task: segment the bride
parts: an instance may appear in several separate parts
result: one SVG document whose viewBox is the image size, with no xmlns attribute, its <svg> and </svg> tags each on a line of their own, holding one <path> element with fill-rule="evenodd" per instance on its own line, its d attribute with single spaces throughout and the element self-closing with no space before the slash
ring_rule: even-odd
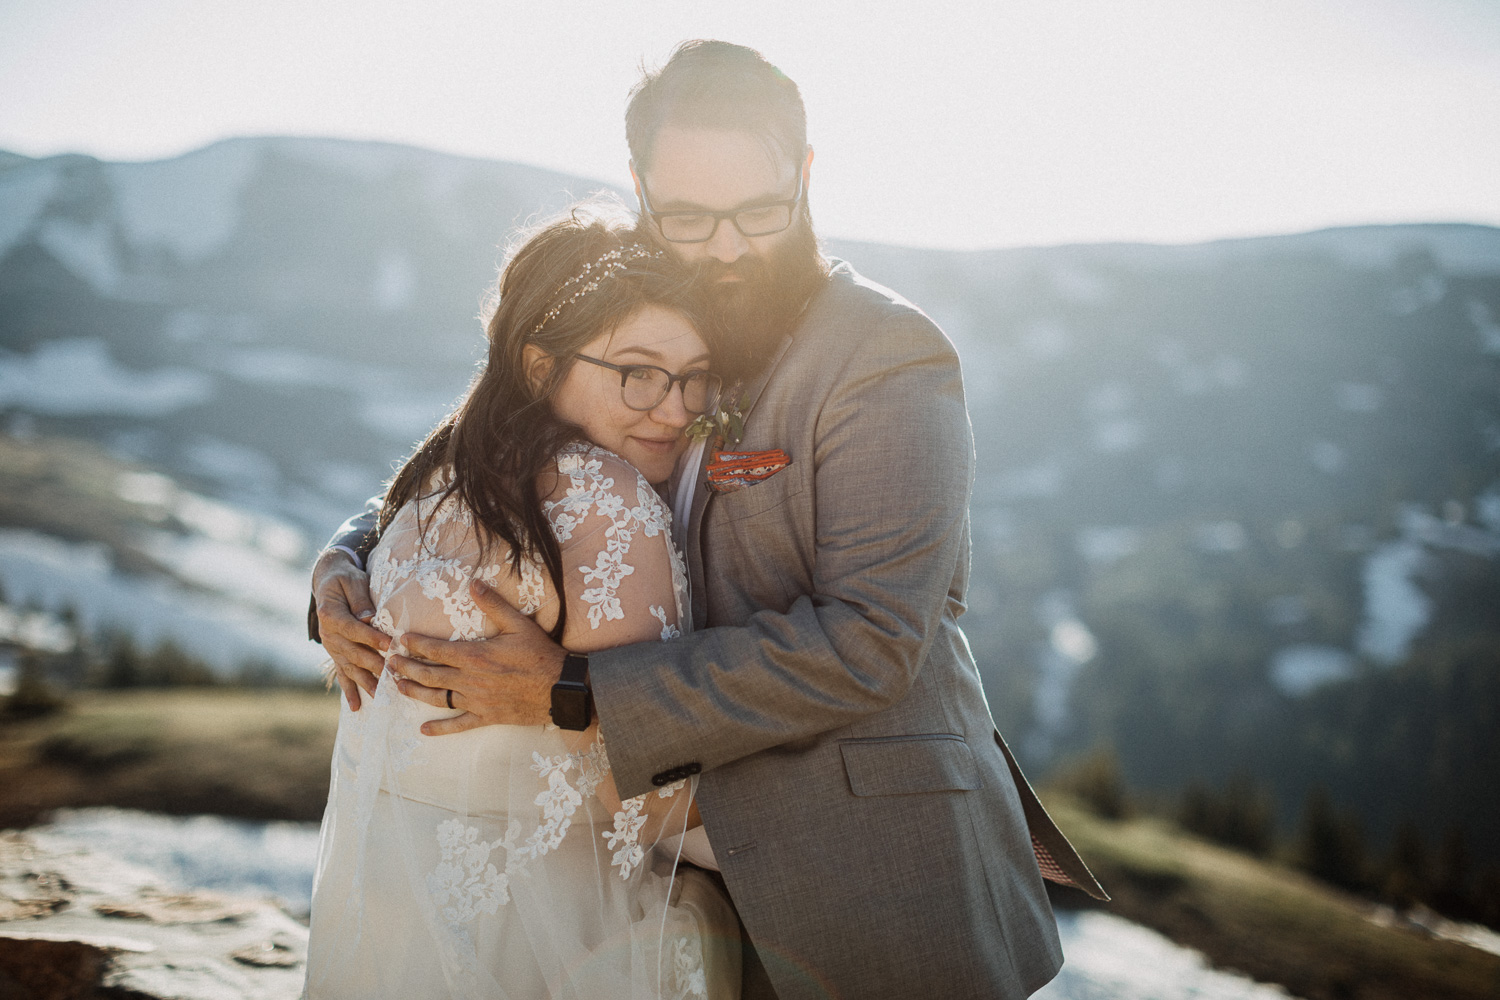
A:
<svg viewBox="0 0 1500 1000">
<path fill-rule="evenodd" d="M 605 737 L 595 721 L 584 731 L 495 725 L 433 740 L 422 736 L 422 723 L 458 714 L 402 697 L 389 670 L 362 711 L 342 705 L 314 886 L 305 996 L 316 997 L 630 998 L 736 997 L 740 972 L 737 922 L 727 900 L 704 871 L 677 863 L 683 834 L 698 824 L 693 779 L 621 802 L 610 774 Z M 395 640 L 407 631 L 466 640 L 495 634 L 469 595 L 475 581 L 497 592 L 575 652 L 679 635 L 685 628 L 685 570 L 670 537 L 670 513 L 650 484 L 665 482 L 684 447 L 688 421 L 715 408 L 720 391 L 683 282 L 658 252 L 631 241 L 624 226 L 575 213 L 538 231 L 514 254 L 500 278 L 498 304 L 488 326 L 488 360 L 456 411 L 434 430 L 395 477 L 380 512 L 380 539 L 368 559 L 378 627 Z"/>
</svg>

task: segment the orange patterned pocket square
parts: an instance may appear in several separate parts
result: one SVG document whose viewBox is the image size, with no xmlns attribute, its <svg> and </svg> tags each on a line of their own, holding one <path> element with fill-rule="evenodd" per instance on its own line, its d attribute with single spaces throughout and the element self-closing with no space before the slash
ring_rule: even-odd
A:
<svg viewBox="0 0 1500 1000">
<path fill-rule="evenodd" d="M 791 458 L 783 449 L 752 452 L 715 452 L 711 462 L 706 466 L 708 488 L 715 493 L 730 493 L 766 480 L 791 464 Z"/>
</svg>

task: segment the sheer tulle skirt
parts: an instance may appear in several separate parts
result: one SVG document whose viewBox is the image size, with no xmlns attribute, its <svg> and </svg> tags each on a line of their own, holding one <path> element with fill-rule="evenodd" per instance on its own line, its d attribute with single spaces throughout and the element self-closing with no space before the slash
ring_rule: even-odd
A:
<svg viewBox="0 0 1500 1000">
<path fill-rule="evenodd" d="M 728 902 L 707 875 L 655 851 L 655 839 L 681 832 L 693 787 L 685 784 L 670 795 L 678 801 L 663 818 L 632 831 L 628 806 L 614 814 L 591 792 L 606 765 L 601 745 L 560 730 L 492 726 L 453 736 L 422 738 L 415 728 L 437 713 L 397 694 L 387 678 L 359 714 L 343 707 L 314 888 L 306 995 L 313 998 L 450 997 L 656 1000 L 662 998 L 737 997 L 740 970 L 737 921 Z"/>
</svg>

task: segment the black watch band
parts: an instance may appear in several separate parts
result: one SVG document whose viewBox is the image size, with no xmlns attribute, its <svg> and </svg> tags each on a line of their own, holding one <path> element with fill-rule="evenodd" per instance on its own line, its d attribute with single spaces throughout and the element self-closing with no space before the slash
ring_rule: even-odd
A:
<svg viewBox="0 0 1500 1000">
<path fill-rule="evenodd" d="M 587 729 L 592 720 L 593 712 L 592 694 L 588 675 L 589 663 L 588 654 L 568 652 L 565 657 L 560 677 L 551 690 L 551 716 L 553 723 L 562 729 L 580 731 Z"/>
</svg>

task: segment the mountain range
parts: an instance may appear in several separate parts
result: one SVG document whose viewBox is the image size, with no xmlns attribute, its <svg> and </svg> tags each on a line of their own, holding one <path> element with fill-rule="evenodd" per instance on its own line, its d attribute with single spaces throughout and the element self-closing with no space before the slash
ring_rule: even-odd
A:
<svg viewBox="0 0 1500 1000">
<path fill-rule="evenodd" d="M 1467 704 L 1444 686 L 1471 668 L 1492 693 L 1500 647 L 1500 229 L 1458 224 L 1360 227 L 1186 246 L 1090 245 L 958 253 L 826 240 L 827 251 L 918 304 L 950 334 L 963 362 L 978 456 L 968 632 L 999 724 L 1033 767 L 1110 744 L 1132 783 L 1159 790 L 1245 771 L 1266 776 L 1287 817 L 1314 784 L 1343 789 L 1379 831 L 1416 815 L 1435 836 L 1448 824 L 1500 844 L 1500 811 L 1471 805 L 1475 782 L 1500 772 L 1496 737 L 1473 719 L 1500 706 Z M 463 390 L 483 354 L 479 311 L 516 229 L 604 185 L 548 171 L 391 145 L 318 139 L 230 139 L 171 160 L 138 163 L 0 154 L 0 426 L 20 450 L 59 440 L 94 447 L 132 504 L 215 504 L 221 521 L 175 517 L 145 545 L 149 516 L 130 529 L 7 511 L 0 533 L 0 580 L 10 597 L 75 604 L 86 622 L 129 616 L 172 634 L 171 613 L 144 615 L 122 596 L 165 585 L 219 603 L 235 649 L 309 668 L 319 657 L 296 643 L 310 544 L 360 504 Z M 1455 755 L 1440 782 L 1420 766 L 1393 786 L 1347 760 L 1391 751 L 1390 727 L 1405 733 L 1405 756 Z M 1420 725 L 1370 692 L 1397 690 L 1406 676 L 1446 709 Z M 88 587 L 70 581 L 83 552 L 98 565 Z M 207 646 L 204 611 L 179 631 Z"/>
</svg>

